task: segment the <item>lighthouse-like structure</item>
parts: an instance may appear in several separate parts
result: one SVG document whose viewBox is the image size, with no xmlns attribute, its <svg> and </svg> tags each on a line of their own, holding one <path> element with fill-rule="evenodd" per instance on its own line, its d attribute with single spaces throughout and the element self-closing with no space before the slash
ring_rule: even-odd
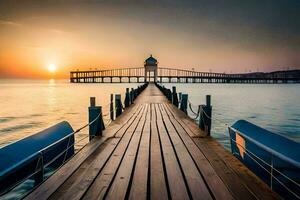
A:
<svg viewBox="0 0 300 200">
<path fill-rule="evenodd" d="M 158 62 L 151 54 L 150 57 L 146 59 L 144 63 L 145 71 L 145 76 L 144 78 L 145 82 L 150 82 L 151 72 L 153 72 L 154 76 L 153 75 L 154 79 L 154 82 L 158 81 L 157 80 L 157 72 Z"/>
</svg>

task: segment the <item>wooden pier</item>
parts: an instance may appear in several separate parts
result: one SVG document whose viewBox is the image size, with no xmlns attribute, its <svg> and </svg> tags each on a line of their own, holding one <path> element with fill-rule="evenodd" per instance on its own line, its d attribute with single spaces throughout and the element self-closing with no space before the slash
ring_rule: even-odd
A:
<svg viewBox="0 0 300 200">
<path fill-rule="evenodd" d="M 249 73 L 231 74 L 224 73 L 204 72 L 196 72 L 198 71 L 180 69 L 159 67 L 152 73 L 145 71 L 145 67 L 138 68 L 128 68 L 105 70 L 76 71 L 70 71 L 70 83 L 116 83 L 127 82 L 129 83 L 134 82 L 139 83 L 146 82 L 175 83 L 235 83 L 258 84 L 266 84 L 289 83 L 300 83 L 300 70 L 277 71 L 273 72 L 266 73 L 260 72 Z"/>
<path fill-rule="evenodd" d="M 126 108 L 124 112 L 103 131 L 103 136 L 95 138 L 54 174 L 28 195 L 25 199 L 67 199 L 71 200 L 78 199 L 221 199 L 279 199 L 281 198 L 230 153 L 211 137 L 204 137 L 197 124 L 181 111 L 171 104 L 154 84 L 150 85 L 139 95 L 134 104 Z"/>
</svg>

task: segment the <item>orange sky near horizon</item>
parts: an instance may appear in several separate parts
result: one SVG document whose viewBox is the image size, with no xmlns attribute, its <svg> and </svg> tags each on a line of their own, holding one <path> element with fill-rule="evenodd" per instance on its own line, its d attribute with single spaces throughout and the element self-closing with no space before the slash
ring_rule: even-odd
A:
<svg viewBox="0 0 300 200">
<path fill-rule="evenodd" d="M 24 10 L 22 5 L 6 4 L 8 9 L 6 16 L 0 16 L 0 78 L 68 78 L 70 70 L 101 69 L 132 67 L 141 67 L 145 58 L 151 54 L 159 60 L 159 66 L 190 69 L 194 68 L 198 71 L 209 71 L 230 73 L 256 71 L 268 71 L 298 68 L 300 61 L 296 51 L 300 48 L 289 45 L 295 41 L 299 42 L 299 38 L 288 38 L 293 41 L 281 40 L 282 35 L 270 37 L 270 33 L 266 30 L 248 28 L 245 24 L 225 22 L 219 19 L 212 19 L 208 16 L 200 16 L 196 13 L 189 14 L 189 10 L 184 7 L 176 10 L 168 8 L 155 6 L 142 10 L 137 6 L 121 7 L 114 5 L 75 5 L 55 4 L 35 6 L 36 1 L 26 5 Z M 48 69 L 49 64 L 54 64 L 58 67 L 56 73 L 50 73 Z"/>
</svg>

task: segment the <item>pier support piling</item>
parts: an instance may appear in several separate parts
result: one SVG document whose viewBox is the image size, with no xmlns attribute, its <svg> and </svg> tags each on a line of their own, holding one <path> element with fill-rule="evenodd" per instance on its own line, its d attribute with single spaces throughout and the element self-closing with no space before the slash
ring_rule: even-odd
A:
<svg viewBox="0 0 300 200">
<path fill-rule="evenodd" d="M 120 116 L 122 113 L 122 106 L 123 108 L 121 98 L 121 94 L 116 94 L 115 97 L 115 105 L 116 113 L 116 117 Z"/>
<path fill-rule="evenodd" d="M 131 100 L 130 104 L 134 104 L 133 103 L 135 99 L 134 92 L 134 88 L 131 88 L 130 95 L 130 100 Z"/>
<path fill-rule="evenodd" d="M 200 105 L 200 113 L 199 124 L 199 128 L 207 134 L 207 136 L 210 136 L 211 132 L 211 122 L 212 110 L 211 101 L 211 97 L 210 95 L 206 95 L 206 105 Z"/>
<path fill-rule="evenodd" d="M 172 88 L 172 101 L 173 105 L 177 107 L 178 109 L 178 98 L 176 90 L 176 88 L 174 85 Z"/>
<path fill-rule="evenodd" d="M 187 106 L 188 98 L 188 94 L 182 94 L 181 99 L 180 110 L 187 114 Z"/>
<path fill-rule="evenodd" d="M 179 97 L 179 104 L 181 102 L 182 96 L 182 92 L 180 92 L 178 93 Z"/>
<path fill-rule="evenodd" d="M 113 120 L 114 120 L 114 114 L 113 101 L 113 94 L 111 94 L 110 97 L 110 119 Z"/>
<path fill-rule="evenodd" d="M 124 102 L 125 106 L 125 108 L 129 107 L 131 100 L 130 99 L 130 95 L 129 88 L 126 88 L 125 98 Z"/>
<path fill-rule="evenodd" d="M 102 111 L 102 107 L 100 106 L 96 106 L 95 96 L 90 98 L 89 116 L 89 123 L 91 123 L 89 126 L 89 140 L 96 136 L 102 136 L 102 132 L 105 128 L 103 120 Z"/>
</svg>

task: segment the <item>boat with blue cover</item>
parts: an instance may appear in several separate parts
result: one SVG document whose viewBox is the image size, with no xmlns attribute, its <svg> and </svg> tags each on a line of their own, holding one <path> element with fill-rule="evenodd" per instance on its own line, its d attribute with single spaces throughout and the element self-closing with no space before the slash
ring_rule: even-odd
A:
<svg viewBox="0 0 300 200">
<path fill-rule="evenodd" d="M 34 187 L 39 184 L 56 169 L 60 166 L 67 160 L 74 155 L 74 130 L 67 121 L 63 121 L 47 129 L 13 143 L 0 149 L 0 155 L 1 159 L 0 166 L 0 196 L 15 188 L 19 184 L 23 182 L 24 188 Z M 22 181 L 27 180 L 26 183 Z"/>
<path fill-rule="evenodd" d="M 300 199 L 300 143 L 279 134 L 271 132 L 244 120 L 240 120 L 229 127 L 229 132 L 231 144 L 231 152 L 251 170 L 274 190 L 284 198 L 287 199 Z"/>
</svg>

